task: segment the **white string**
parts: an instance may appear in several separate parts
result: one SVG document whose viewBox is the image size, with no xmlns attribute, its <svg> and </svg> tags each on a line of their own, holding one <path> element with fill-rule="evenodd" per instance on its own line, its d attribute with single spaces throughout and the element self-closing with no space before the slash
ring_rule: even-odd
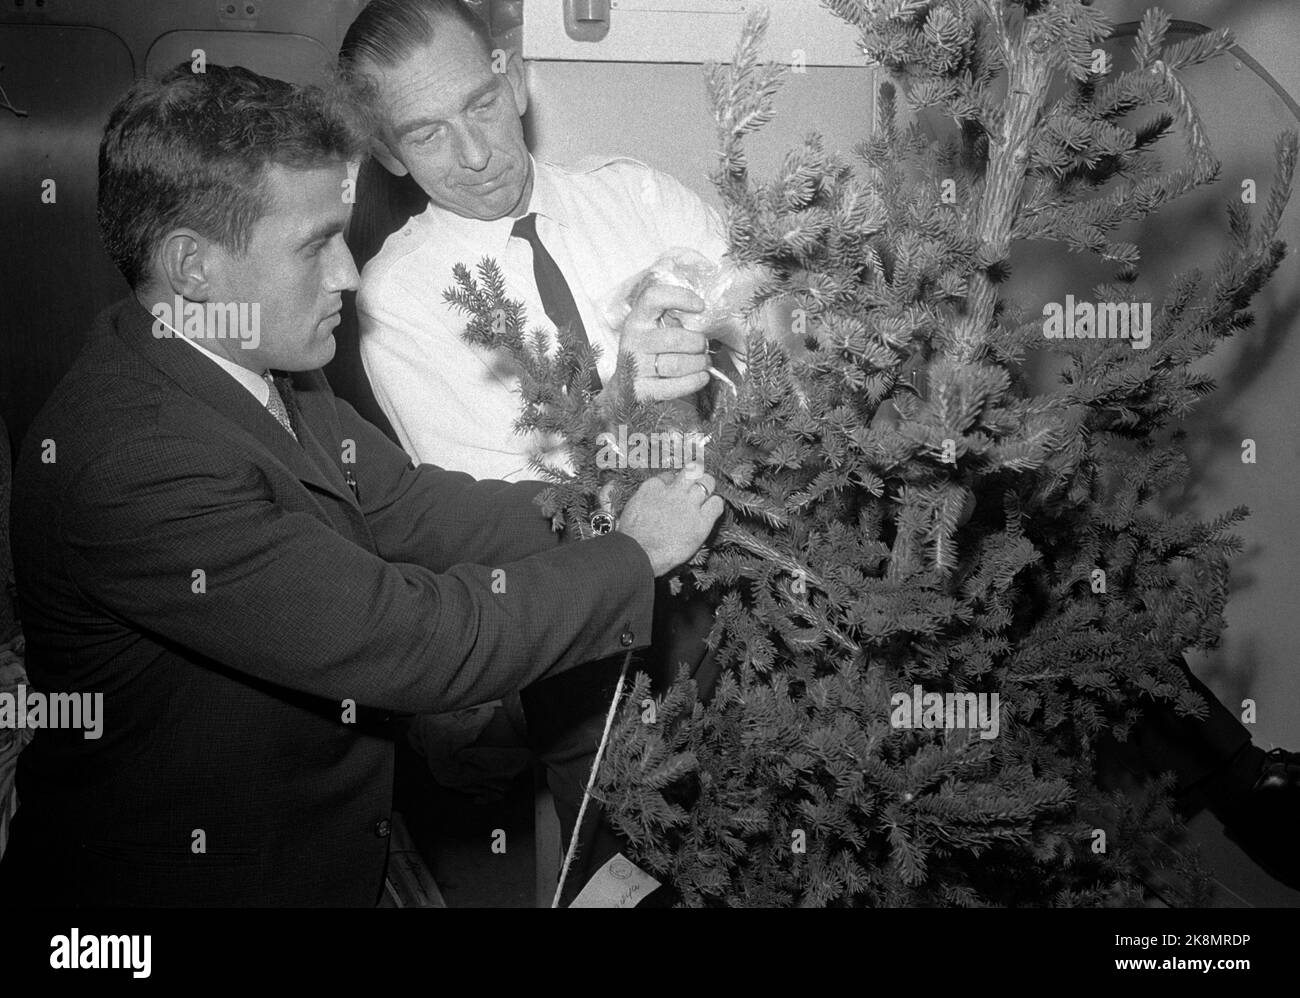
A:
<svg viewBox="0 0 1300 998">
<path fill-rule="evenodd" d="M 584 817 L 598 773 L 603 754 L 606 747 L 614 719 L 624 686 L 632 651 L 629 650 L 625 657 L 611 704 L 608 711 L 601 740 L 598 746 L 570 840 L 551 907 L 557 909 L 570 867 L 575 857 L 578 840 Z"/>
</svg>

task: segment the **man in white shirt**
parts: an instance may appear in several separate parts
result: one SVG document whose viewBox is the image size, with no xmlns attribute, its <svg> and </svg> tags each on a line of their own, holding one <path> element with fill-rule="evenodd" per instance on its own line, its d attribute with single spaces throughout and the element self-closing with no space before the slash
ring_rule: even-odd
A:
<svg viewBox="0 0 1300 998">
<path fill-rule="evenodd" d="M 619 158 L 574 170 L 534 159 L 525 144 L 521 117 L 528 103 L 521 57 L 494 49 L 484 24 L 455 0 L 373 0 L 350 27 L 340 53 L 340 73 L 354 102 L 369 119 L 373 155 L 391 174 L 413 179 L 429 198 L 428 206 L 391 235 L 364 270 L 357 302 L 361 357 L 377 401 L 411 458 L 511 482 L 536 477 L 531 460 L 562 461 L 553 441 L 520 435 L 512 429 L 521 407 L 511 360 L 462 340 L 467 318 L 443 301 L 458 262 L 472 269 L 487 256 L 501 267 L 508 296 L 524 303 L 529 329 L 541 326 L 553 334 L 558 321 L 577 327 L 598 350 L 597 373 L 605 389 L 614 383 L 628 354 L 634 357 L 639 397 L 665 401 L 692 395 L 709 383 L 706 339 L 681 325 L 681 316 L 701 312 L 704 302 L 685 288 L 656 284 L 645 287 L 620 325 L 615 293 L 669 250 L 686 247 L 718 261 L 726 250 L 720 218 L 677 181 L 634 160 Z M 611 690 L 607 670 L 596 666 L 523 691 L 531 741 L 547 761 L 562 823 L 569 826 L 580 775 L 566 762 L 582 756 L 584 739 L 598 735 Z M 701 600 L 669 599 L 666 584 L 658 590 L 654 652 L 642 665 L 660 682 L 673 677 L 681 660 L 695 668 L 703 657 L 713 610 Z M 464 716 L 456 719 L 417 718 L 411 738 L 437 766 L 468 740 Z M 469 734 L 489 723 L 483 712 Z"/>
<path fill-rule="evenodd" d="M 603 385 L 612 383 L 621 350 L 637 355 L 638 394 L 663 400 L 690 395 L 708 383 L 704 338 L 671 325 L 671 312 L 696 312 L 703 302 L 684 289 L 652 285 L 620 328 L 612 328 L 606 308 L 618 288 L 672 248 L 687 247 L 717 261 L 727 249 L 718 215 L 674 179 L 633 160 L 618 158 L 578 170 L 533 159 L 525 145 L 520 117 L 527 105 L 526 85 L 518 53 L 493 55 L 483 27 L 457 4 L 429 0 L 377 0 L 363 11 L 346 38 L 340 62 L 369 89 L 376 136 L 375 155 L 395 176 L 410 175 L 429 196 L 429 207 L 392 235 L 365 268 L 358 300 L 361 357 L 378 401 L 411 457 L 510 481 L 532 477 L 530 457 L 547 454 L 547 442 L 515 434 L 512 425 L 520 410 L 516 376 L 506 359 L 462 341 L 467 318 L 442 301 L 457 262 L 473 267 L 486 255 L 502 266 L 508 296 L 524 302 L 529 325 L 555 330 L 536 282 L 534 252 L 527 238 L 514 233 L 519 220 L 535 214 L 536 234 L 566 280 L 586 335 L 601 352 L 596 366 Z"/>
</svg>

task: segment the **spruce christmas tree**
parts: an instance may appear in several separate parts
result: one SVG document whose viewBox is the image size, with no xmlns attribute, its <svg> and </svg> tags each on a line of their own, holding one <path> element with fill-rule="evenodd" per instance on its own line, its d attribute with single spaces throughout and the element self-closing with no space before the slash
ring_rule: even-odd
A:
<svg viewBox="0 0 1300 998">
<path fill-rule="evenodd" d="M 1223 30 L 1166 45 L 1167 15 L 1146 13 L 1124 73 L 1098 58 L 1110 25 L 1084 0 L 826 0 L 827 7 L 860 30 L 867 59 L 885 70 L 873 133 L 850 162 L 811 137 L 766 184 L 750 178 L 743 142 L 771 118 L 783 70 L 758 61 L 764 18 L 748 23 L 733 63 L 709 68 L 708 82 L 722 146 L 715 182 L 724 202 L 732 265 L 761 276 L 747 309 L 746 373 L 737 393 L 718 392 L 706 420 L 708 464 L 729 507 L 710 545 L 686 570 L 719 604 L 712 636 L 725 675 L 707 704 L 684 676 L 657 701 L 639 676 L 616 721 L 597 792 L 639 862 L 693 906 L 1103 905 L 1140 903 L 1148 880 L 1165 865 L 1159 836 L 1178 829 L 1165 780 L 1123 795 L 1099 787 L 1096 747 L 1108 735 L 1124 740 L 1145 706 L 1162 700 L 1193 716 L 1205 709 L 1172 661 L 1183 651 L 1217 644 L 1241 507 L 1208 522 L 1163 514 L 1152 501 L 1188 471 L 1175 422 L 1214 386 L 1191 365 L 1252 320 L 1247 306 L 1284 254 L 1275 236 L 1296 165 L 1296 136 L 1279 139 L 1274 188 L 1258 208 L 1230 205 L 1226 247 L 1213 275 L 1183 274 L 1152 314 L 1149 340 L 1098 337 L 1100 315 L 1057 338 L 1035 302 L 1021 312 L 1008 292 L 1012 241 L 1049 239 L 1114 262 L 1114 280 L 1093 290 L 1096 303 L 1149 305 L 1137 275 L 1138 248 L 1115 238 L 1115 229 L 1216 178 L 1217 168 L 1180 71 L 1223 53 L 1233 42 Z M 626 380 L 611 403 L 596 404 L 590 355 L 562 329 L 556 351 L 505 295 L 498 270 L 485 260 L 476 279 L 460 267 L 448 298 L 470 314 L 467 339 L 511 353 L 520 368 L 524 407 L 517 428 L 562 433 L 571 444 L 573 470 L 551 470 L 547 505 L 559 524 L 588 536 L 606 484 L 615 512 L 651 470 L 600 468 L 600 434 L 616 423 L 644 433 L 684 424 L 681 408 L 637 403 Z M 997 694 L 996 738 L 971 727 L 914 727 L 900 704 L 920 692 Z M 1194 864 L 1168 872 L 1167 900 L 1201 903 L 1205 880 Z M 1026 356 L 1047 347 L 1062 373 L 1045 391 L 1026 373 Z M 952 122 L 952 136 L 934 142 L 904 116 L 932 107 Z M 1185 165 L 1165 172 L 1154 149 L 1177 130 L 1185 136 Z"/>
</svg>

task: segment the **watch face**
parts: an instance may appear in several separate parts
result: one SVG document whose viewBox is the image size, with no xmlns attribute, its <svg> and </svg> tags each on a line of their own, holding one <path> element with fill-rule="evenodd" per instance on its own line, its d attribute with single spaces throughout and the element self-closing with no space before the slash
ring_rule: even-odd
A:
<svg viewBox="0 0 1300 998">
<path fill-rule="evenodd" d="M 605 535 L 613 531 L 615 526 L 615 519 L 613 515 L 607 512 L 599 511 L 592 514 L 590 518 L 590 523 L 593 533 L 597 535 Z"/>
</svg>

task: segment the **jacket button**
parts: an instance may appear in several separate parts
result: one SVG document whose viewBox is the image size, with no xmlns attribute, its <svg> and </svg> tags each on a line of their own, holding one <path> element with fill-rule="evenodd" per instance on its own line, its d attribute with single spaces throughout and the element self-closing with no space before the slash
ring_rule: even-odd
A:
<svg viewBox="0 0 1300 998">
<path fill-rule="evenodd" d="M 625 631 L 619 636 L 619 640 L 622 647 L 631 647 L 635 640 L 633 632 L 629 631 Z"/>
<path fill-rule="evenodd" d="M 374 826 L 374 834 L 380 838 L 388 838 L 391 832 L 391 821 L 385 818 L 377 821 Z"/>
</svg>

